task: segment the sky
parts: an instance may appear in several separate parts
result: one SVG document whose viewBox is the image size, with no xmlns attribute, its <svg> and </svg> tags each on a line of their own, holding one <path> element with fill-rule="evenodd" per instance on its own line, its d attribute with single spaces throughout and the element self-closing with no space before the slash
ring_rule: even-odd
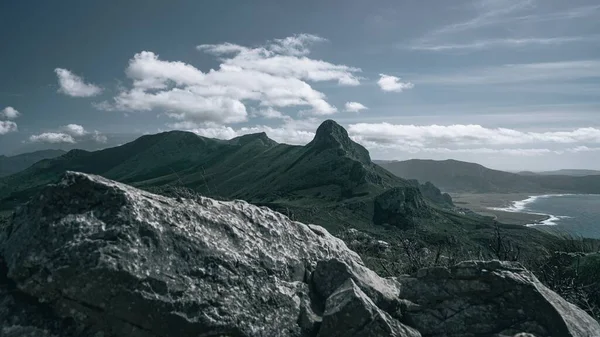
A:
<svg viewBox="0 0 600 337">
<path fill-rule="evenodd" d="M 354 140 L 364 145 L 375 159 L 400 160 L 415 158 L 465 160 L 504 170 L 548 170 L 564 168 L 600 169 L 600 3 L 596 0 L 429 0 L 229 1 L 203 1 L 117 0 L 44 2 L 25 0 L 0 2 L 0 112 L 0 154 L 10 155 L 47 148 L 82 148 L 91 150 L 119 145 L 145 134 L 178 129 L 191 131 L 203 136 L 226 139 L 262 131 L 279 143 L 308 144 L 320 122 L 331 118 L 345 127 Z"/>
</svg>

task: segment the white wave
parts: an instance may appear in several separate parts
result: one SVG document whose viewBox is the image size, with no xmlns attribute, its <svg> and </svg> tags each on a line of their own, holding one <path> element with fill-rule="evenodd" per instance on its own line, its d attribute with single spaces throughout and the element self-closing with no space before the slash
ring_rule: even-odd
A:
<svg viewBox="0 0 600 337">
<path fill-rule="evenodd" d="M 526 199 L 518 201 L 513 201 L 511 205 L 507 207 L 489 207 L 489 209 L 493 210 L 509 212 L 518 213 L 523 213 L 536 215 L 547 216 L 548 218 L 542 221 L 530 224 L 526 224 L 526 226 L 547 225 L 552 226 L 557 225 L 557 221 L 571 217 L 567 216 L 563 216 L 537 212 L 528 211 L 526 206 L 532 203 L 541 198 L 558 197 L 577 195 L 578 194 L 548 194 L 542 195 L 530 196 Z"/>
</svg>

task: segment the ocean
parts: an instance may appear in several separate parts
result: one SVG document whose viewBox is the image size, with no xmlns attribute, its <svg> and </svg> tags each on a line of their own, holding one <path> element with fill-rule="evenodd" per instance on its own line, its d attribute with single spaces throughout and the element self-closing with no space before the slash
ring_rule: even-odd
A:
<svg viewBox="0 0 600 337">
<path fill-rule="evenodd" d="M 532 224 L 528 226 L 553 226 L 546 229 L 557 230 L 564 233 L 579 237 L 600 238 L 600 195 L 564 194 L 556 194 L 552 195 L 542 195 L 529 197 L 528 199 L 514 202 L 511 207 L 497 209 L 507 211 L 540 214 L 549 216 L 548 219 L 538 224 Z"/>
</svg>

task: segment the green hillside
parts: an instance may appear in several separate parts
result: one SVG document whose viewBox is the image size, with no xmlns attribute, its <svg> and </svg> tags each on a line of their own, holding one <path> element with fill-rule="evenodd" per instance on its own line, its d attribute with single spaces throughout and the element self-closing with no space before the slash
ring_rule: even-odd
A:
<svg viewBox="0 0 600 337">
<path fill-rule="evenodd" d="M 600 175 L 581 176 L 559 175 L 519 174 L 490 169 L 478 164 L 451 160 L 438 161 L 413 159 L 405 161 L 375 161 L 381 166 L 398 176 L 408 179 L 416 179 L 422 183 L 429 181 L 444 191 L 448 192 L 463 193 L 584 193 L 596 194 L 600 193 Z"/>
<path fill-rule="evenodd" d="M 60 150 L 41 150 L 43 151 L 38 151 L 11 156 L 0 155 L 0 177 L 7 176 L 16 173 L 25 169 L 37 162 L 44 159 L 54 158 L 62 155 L 67 152 Z"/>
</svg>

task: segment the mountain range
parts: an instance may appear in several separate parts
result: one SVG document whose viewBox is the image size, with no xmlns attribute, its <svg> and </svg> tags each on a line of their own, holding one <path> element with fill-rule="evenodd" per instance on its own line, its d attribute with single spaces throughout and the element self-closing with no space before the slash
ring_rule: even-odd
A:
<svg viewBox="0 0 600 337">
<path fill-rule="evenodd" d="M 0 177 L 7 176 L 18 172 L 23 170 L 27 168 L 35 163 L 44 159 L 54 158 L 62 155 L 66 153 L 66 151 L 60 150 L 41 150 L 38 151 L 11 156 L 0 155 Z"/>
<path fill-rule="evenodd" d="M 560 175 L 577 176 L 600 175 L 600 170 L 577 169 L 560 169 L 562 170 L 544 171 L 539 172 L 525 171 L 521 171 L 517 174 L 526 175 Z"/>
<path fill-rule="evenodd" d="M 7 209 L 25 201 L 44 186 L 55 181 L 68 170 L 97 174 L 142 188 L 153 189 L 160 187 L 186 187 L 204 195 L 225 199 L 240 199 L 281 209 L 295 208 L 297 213 L 314 213 L 314 206 L 320 207 L 366 209 L 365 202 L 391 188 L 418 190 L 418 193 L 407 193 L 418 199 L 428 198 L 430 205 L 452 206 L 451 198 L 430 184 L 419 185 L 416 181 L 410 181 L 397 177 L 373 163 L 367 150 L 350 139 L 345 129 L 333 121 L 326 121 L 318 128 L 314 140 L 305 146 L 295 146 L 278 143 L 268 138 L 265 133 L 249 134 L 229 140 L 221 140 L 202 137 L 190 132 L 173 131 L 143 136 L 132 142 L 120 146 L 97 151 L 72 150 L 59 157 L 40 161 L 27 169 L 16 174 L 0 179 L 0 208 Z M 366 212 L 364 216 L 369 218 L 372 212 Z"/>
<path fill-rule="evenodd" d="M 470 254 L 477 252 L 487 252 L 499 225 L 505 235 L 521 246 L 523 254 L 536 254 L 541 247 L 553 240 L 548 233 L 521 226 L 497 224 L 490 218 L 475 214 L 456 212 L 449 195 L 442 193 L 433 183 L 401 178 L 373 162 L 367 150 L 350 139 L 345 129 L 330 119 L 319 126 L 312 141 L 304 146 L 281 144 L 269 139 L 265 133 L 249 134 L 229 140 L 221 140 L 203 137 L 190 132 L 174 131 L 144 136 L 120 146 L 96 151 L 72 150 L 58 157 L 43 160 L 20 172 L 0 179 L 0 212 L 13 210 L 37 194 L 48 184 L 57 183 L 67 170 L 98 175 L 156 193 L 175 196 L 185 192 L 185 196 L 196 193 L 222 200 L 240 199 L 281 212 L 294 220 L 321 225 L 336 234 L 341 233 L 349 228 L 357 228 L 388 242 L 401 245 L 406 239 L 441 247 L 452 247 L 453 254 L 459 246 Z M 368 262 L 374 269 L 379 268 L 379 261 Z"/>
<path fill-rule="evenodd" d="M 600 194 L 600 175 L 596 175 L 538 174 L 519 174 L 490 169 L 478 164 L 453 160 L 444 160 L 440 161 L 430 160 L 413 159 L 405 161 L 374 161 L 379 165 L 396 175 L 408 179 L 415 179 L 422 183 L 429 181 L 445 192 L 464 193 L 579 193 Z"/>
</svg>

